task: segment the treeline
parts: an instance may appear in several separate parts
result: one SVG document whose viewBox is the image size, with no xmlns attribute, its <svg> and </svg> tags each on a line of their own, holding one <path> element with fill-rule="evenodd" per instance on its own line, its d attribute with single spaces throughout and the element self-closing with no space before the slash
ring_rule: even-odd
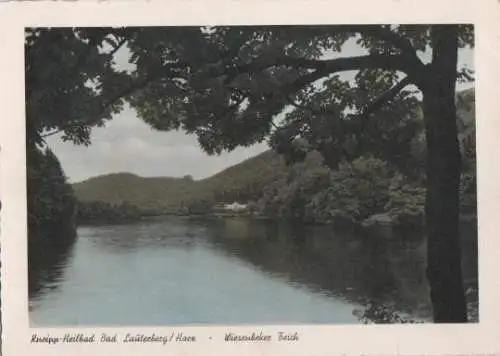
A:
<svg viewBox="0 0 500 356">
<path fill-rule="evenodd" d="M 386 162 L 372 157 L 362 157 L 350 163 L 342 163 L 337 170 L 333 171 L 322 167 L 306 170 L 300 165 L 293 170 L 286 179 L 278 180 L 264 191 L 263 195 L 254 205 L 255 211 L 261 214 L 302 219 L 311 222 L 328 223 L 338 221 L 360 222 L 375 214 L 387 212 L 396 212 L 400 214 L 404 211 L 412 219 L 420 219 L 423 215 L 424 190 L 408 185 L 400 174 Z"/>
<path fill-rule="evenodd" d="M 26 150 L 27 166 L 27 202 L 28 224 L 28 234 L 29 240 L 46 239 L 46 233 L 57 227 L 65 226 L 69 228 L 73 226 L 75 222 L 76 202 L 72 187 L 68 184 L 60 163 L 57 158 L 51 150 L 47 148 L 43 149 L 33 145 L 28 145 Z"/>
<path fill-rule="evenodd" d="M 279 179 L 265 189 L 261 198 L 251 204 L 250 208 L 257 214 L 299 219 L 314 223 L 348 222 L 361 223 L 376 215 L 396 224 L 423 225 L 424 207 L 426 191 L 422 180 L 410 180 L 385 161 L 369 156 L 359 158 L 350 163 L 343 163 L 334 171 L 325 168 L 305 169 L 295 168 L 286 179 Z M 463 215 L 470 218 L 476 215 L 475 173 L 465 171 L 460 189 Z"/>
<path fill-rule="evenodd" d="M 134 221 L 139 219 L 146 214 L 136 206 L 128 202 L 123 202 L 119 204 L 113 204 L 104 202 L 96 201 L 85 202 L 79 201 L 77 205 L 77 222 L 79 225 L 84 224 L 107 223 L 117 223 Z"/>
</svg>

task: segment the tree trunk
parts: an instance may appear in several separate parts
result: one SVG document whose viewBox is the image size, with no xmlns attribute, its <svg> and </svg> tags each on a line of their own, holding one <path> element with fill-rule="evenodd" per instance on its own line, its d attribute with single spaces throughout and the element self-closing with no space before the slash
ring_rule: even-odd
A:
<svg viewBox="0 0 500 356">
<path fill-rule="evenodd" d="M 428 65 L 423 86 L 423 106 L 426 130 L 427 154 L 426 174 L 427 178 L 426 220 L 428 242 L 427 251 L 427 275 L 430 285 L 434 319 L 435 323 L 454 323 L 467 321 L 467 312 L 462 275 L 459 229 L 459 185 L 461 169 L 461 157 L 457 135 L 455 92 L 458 42 L 457 35 L 457 27 L 452 25 L 432 26 L 431 38 L 433 51 L 432 62 Z"/>
</svg>

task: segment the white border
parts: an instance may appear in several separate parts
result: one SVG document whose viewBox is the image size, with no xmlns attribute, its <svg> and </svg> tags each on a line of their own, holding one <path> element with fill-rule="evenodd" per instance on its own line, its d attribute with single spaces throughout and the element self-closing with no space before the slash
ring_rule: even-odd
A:
<svg viewBox="0 0 500 356">
<path fill-rule="evenodd" d="M 0 118 L 0 139 L 1 149 L 0 184 L 2 203 L 1 231 L 3 355 L 78 355 L 115 353 L 121 355 L 149 354 L 154 355 L 176 354 L 183 355 L 343 355 L 433 355 L 500 354 L 499 322 L 500 280 L 496 272 L 500 266 L 500 248 L 498 209 L 500 197 L 500 171 L 496 165 L 500 135 L 500 120 L 498 98 L 500 51 L 500 2 L 492 0 L 392 0 L 308 1 L 286 0 L 252 1 L 181 0 L 141 2 L 124 1 L 102 2 L 25 2 L 0 4 L 0 100 L 2 111 Z M 475 50 L 477 121 L 478 179 L 480 258 L 480 323 L 463 325 L 316 326 L 285 327 L 280 329 L 300 331 L 299 343 L 232 344 L 223 342 L 224 333 L 260 330 L 273 333 L 277 327 L 192 327 L 61 329 L 40 329 L 40 334 L 95 330 L 97 335 L 102 331 L 125 333 L 143 332 L 168 333 L 174 330 L 196 335 L 198 340 L 195 344 L 144 345 L 138 344 L 50 345 L 30 344 L 31 334 L 36 330 L 28 328 L 26 248 L 26 230 L 24 120 L 24 26 L 176 25 L 215 24 L 313 24 L 356 23 L 457 23 L 475 23 L 477 41 Z"/>
</svg>

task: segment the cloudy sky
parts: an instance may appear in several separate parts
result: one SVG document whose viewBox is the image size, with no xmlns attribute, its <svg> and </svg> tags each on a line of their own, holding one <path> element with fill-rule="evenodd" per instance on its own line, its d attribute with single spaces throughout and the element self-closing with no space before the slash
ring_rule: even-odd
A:
<svg viewBox="0 0 500 356">
<path fill-rule="evenodd" d="M 217 156 L 209 156 L 200 149 L 195 136 L 188 135 L 183 132 L 161 132 L 153 130 L 138 118 L 133 110 L 124 110 L 121 114 L 117 115 L 104 127 L 94 129 L 91 136 L 92 144 L 87 147 L 74 145 L 67 142 L 63 142 L 57 137 L 51 137 L 48 143 L 60 160 L 66 175 L 71 182 L 77 182 L 96 175 L 118 172 L 130 172 L 144 177 L 155 176 L 172 176 L 176 177 L 191 174 L 195 179 L 207 177 L 214 174 L 225 168 L 240 162 L 265 150 L 267 145 L 262 144 L 247 148 L 243 148 Z"/>
<path fill-rule="evenodd" d="M 102 128 L 95 128 L 92 132 L 92 143 L 89 147 L 81 146 L 76 146 L 71 143 L 62 141 L 59 136 L 53 136 L 48 139 L 48 143 L 60 160 L 66 175 L 71 182 L 78 182 L 97 175 L 120 172 L 130 172 L 144 177 L 161 176 L 181 177 L 188 174 L 197 179 L 210 176 L 226 168 L 258 154 L 268 149 L 265 143 L 246 148 L 240 148 L 228 153 L 224 153 L 219 156 L 209 156 L 200 149 L 195 136 L 188 135 L 181 131 L 167 132 L 161 132 L 153 130 L 138 118 L 132 109 L 126 108 L 123 112 L 117 115 Z M 345 46 L 340 56 L 360 55 L 364 52 L 352 42 Z M 471 50 L 462 50 L 459 56 L 459 61 L 473 69 L 473 54 Z M 117 59 L 117 64 L 125 69 L 127 65 L 127 52 L 122 52 Z M 346 77 L 353 74 L 345 73 Z"/>
</svg>

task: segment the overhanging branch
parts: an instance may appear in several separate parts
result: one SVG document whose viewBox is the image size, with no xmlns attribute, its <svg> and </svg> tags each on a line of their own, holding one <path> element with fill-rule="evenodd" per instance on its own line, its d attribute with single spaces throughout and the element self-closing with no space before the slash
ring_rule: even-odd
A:
<svg viewBox="0 0 500 356">
<path fill-rule="evenodd" d="M 322 115 L 327 114 L 339 114 L 337 113 L 339 112 L 326 109 L 320 110 L 315 109 L 307 105 L 304 105 L 299 103 L 290 96 L 288 94 L 285 99 L 292 105 L 299 109 L 308 111 L 314 114 Z"/>
<path fill-rule="evenodd" d="M 102 42 L 105 36 L 101 36 L 99 37 L 91 37 L 89 41 L 89 45 L 86 47 L 86 51 L 80 55 L 76 63 L 70 72 L 69 76 L 73 76 L 77 74 L 82 71 L 82 66 L 86 63 L 91 52 L 93 47 L 98 46 L 100 42 Z M 102 116 L 102 115 L 107 109 L 113 105 L 125 95 L 126 95 L 129 90 L 135 91 L 137 88 L 133 87 L 124 90 L 122 94 L 117 94 L 118 97 L 112 98 L 107 104 L 103 104 L 99 112 L 98 116 Z M 55 130 L 39 136 L 43 142 L 45 138 L 49 137 L 61 132 L 70 127 L 74 125 L 74 123 L 70 123 Z M 109 54 L 111 59 L 117 51 L 127 42 L 127 38 L 122 38 L 112 50 Z M 100 119 L 86 120 L 82 123 L 87 124 L 85 121 L 89 121 L 91 126 L 93 121 L 97 123 Z"/>
<path fill-rule="evenodd" d="M 74 126 L 85 125 L 92 126 L 98 124 L 107 110 L 121 100 L 126 98 L 133 94 L 139 90 L 143 89 L 155 81 L 167 77 L 173 78 L 177 76 L 174 69 L 171 68 L 162 75 L 152 75 L 144 78 L 123 89 L 101 104 L 96 113 L 86 119 L 74 121 L 62 126 L 55 130 L 40 136 L 42 139 L 56 134 L 66 130 Z"/>
<path fill-rule="evenodd" d="M 357 116 L 364 121 L 368 118 L 370 114 L 381 108 L 386 104 L 394 99 L 404 88 L 412 83 L 411 79 L 407 76 L 393 86 L 367 105 L 365 107 Z M 312 107 L 305 105 L 299 103 L 288 95 L 285 95 L 286 98 L 289 103 L 298 108 L 303 110 L 307 110 L 314 114 L 335 114 L 339 113 L 327 109 L 319 111 L 312 108 Z"/>
<path fill-rule="evenodd" d="M 116 53 L 119 49 L 120 50 L 123 46 L 128 40 L 127 38 L 123 38 L 113 49 L 109 54 L 112 58 Z"/>
<path fill-rule="evenodd" d="M 261 71 L 271 67 L 282 66 L 288 66 L 315 70 L 316 76 L 320 73 L 324 75 L 345 71 L 375 68 L 397 71 L 401 71 L 412 75 L 414 68 L 407 60 L 405 56 L 400 55 L 373 54 L 369 55 L 337 58 L 328 60 L 323 60 L 311 59 L 287 56 L 284 56 L 270 60 L 257 60 L 251 63 L 231 67 L 224 71 L 225 78 L 224 83 L 228 84 L 238 76 L 245 73 L 249 73 Z"/>
<path fill-rule="evenodd" d="M 409 77 L 405 77 L 400 81 L 388 90 L 383 93 L 378 97 L 367 105 L 365 107 L 358 115 L 351 119 L 354 125 L 354 130 L 358 129 L 353 133 L 358 137 L 356 149 L 358 152 L 362 152 L 363 148 L 363 140 L 362 138 L 365 132 L 366 125 L 372 113 L 381 108 L 389 102 L 393 100 L 401 91 L 404 88 L 408 85 L 412 83 Z"/>
<path fill-rule="evenodd" d="M 404 37 L 393 31 L 389 28 L 379 25 L 377 26 L 365 26 L 364 30 L 360 30 L 359 32 L 365 35 L 371 35 L 382 40 L 387 42 L 403 52 L 407 57 L 412 57 L 412 59 L 421 63 L 422 63 L 416 54 L 416 50 L 408 39 Z"/>
<path fill-rule="evenodd" d="M 41 135 L 41 138 L 45 138 L 51 136 L 68 129 L 73 126 L 86 125 L 92 126 L 98 124 L 105 112 L 111 107 L 124 98 L 130 96 L 138 90 L 142 89 L 151 82 L 151 80 L 145 79 L 130 86 L 119 92 L 102 104 L 100 106 L 96 113 L 90 117 L 86 119 L 73 122 L 61 126 L 57 129 L 48 133 Z"/>
<path fill-rule="evenodd" d="M 366 106 L 361 115 L 363 116 L 367 116 L 382 107 L 387 103 L 394 99 L 401 90 L 412 83 L 411 79 L 407 76 L 377 98 Z"/>
<path fill-rule="evenodd" d="M 396 48 L 408 54 L 416 55 L 415 49 L 409 40 L 402 36 L 396 32 L 392 31 L 387 25 L 340 25 L 336 26 L 332 26 L 332 32 L 336 34 L 337 33 L 358 33 L 362 35 L 371 36 L 386 42 Z"/>
</svg>

